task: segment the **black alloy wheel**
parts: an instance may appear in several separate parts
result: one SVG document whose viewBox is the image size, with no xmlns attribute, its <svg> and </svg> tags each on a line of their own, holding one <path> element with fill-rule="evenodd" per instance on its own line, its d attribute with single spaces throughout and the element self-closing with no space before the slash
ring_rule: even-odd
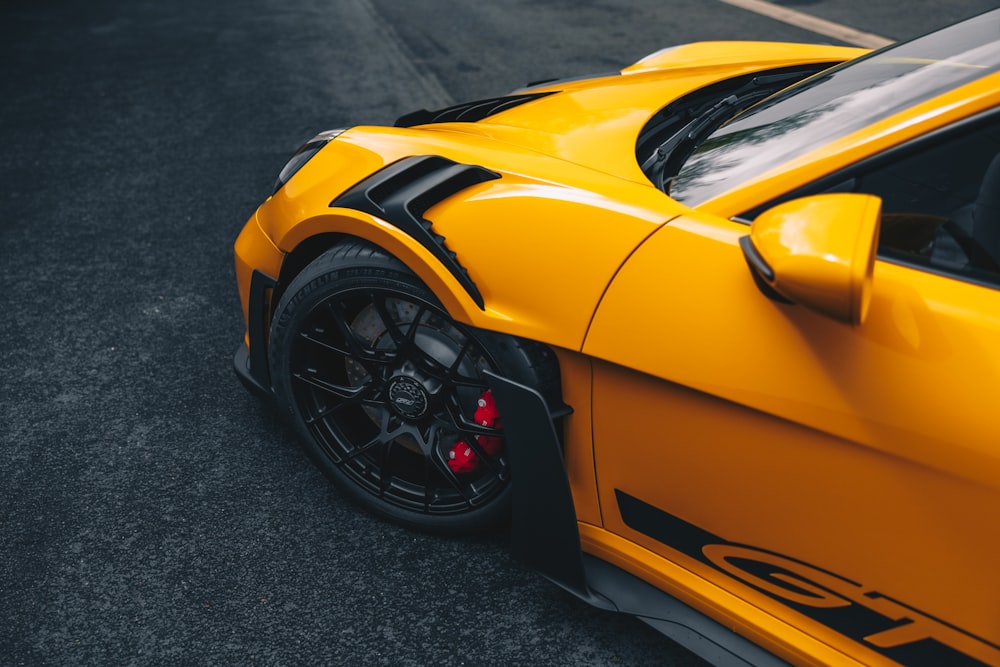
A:
<svg viewBox="0 0 1000 667">
<path fill-rule="evenodd" d="M 439 532 L 468 532 L 492 527 L 505 518 L 509 507 L 510 471 L 503 444 L 502 422 L 482 373 L 487 370 L 539 385 L 559 376 L 552 353 L 537 344 L 474 329 L 452 320 L 431 294 L 402 264 L 370 245 L 354 242 L 340 245 L 314 261 L 292 282 L 278 306 L 272 327 L 270 353 L 272 376 L 280 405 L 290 414 L 310 455 L 341 490 L 372 511 L 410 527 Z"/>
</svg>

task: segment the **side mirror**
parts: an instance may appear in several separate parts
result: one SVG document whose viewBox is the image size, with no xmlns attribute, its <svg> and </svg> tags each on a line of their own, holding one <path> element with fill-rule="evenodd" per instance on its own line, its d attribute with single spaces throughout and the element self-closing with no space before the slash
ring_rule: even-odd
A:
<svg viewBox="0 0 1000 667">
<path fill-rule="evenodd" d="M 791 301 L 845 323 L 859 326 L 864 320 L 870 300 L 872 275 L 877 249 L 882 200 L 869 194 L 838 193 L 806 197 L 781 204 L 760 214 L 752 223 L 750 234 L 740 239 L 740 245 L 758 283 Z"/>
</svg>

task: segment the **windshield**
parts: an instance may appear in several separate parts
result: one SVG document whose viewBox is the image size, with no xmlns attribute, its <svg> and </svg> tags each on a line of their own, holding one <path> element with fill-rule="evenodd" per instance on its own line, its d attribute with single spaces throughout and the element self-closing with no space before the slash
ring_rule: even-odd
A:
<svg viewBox="0 0 1000 667">
<path fill-rule="evenodd" d="M 693 152 L 669 186 L 669 194 L 679 201 L 696 206 L 760 174 L 871 124 L 1000 69 L 1000 9 L 911 41 L 896 45 L 818 74 L 771 97 L 717 130 Z"/>
</svg>

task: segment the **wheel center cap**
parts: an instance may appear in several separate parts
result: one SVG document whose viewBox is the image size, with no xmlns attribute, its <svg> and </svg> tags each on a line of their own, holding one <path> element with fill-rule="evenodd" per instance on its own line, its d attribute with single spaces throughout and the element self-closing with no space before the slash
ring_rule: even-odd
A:
<svg viewBox="0 0 1000 667">
<path fill-rule="evenodd" d="M 406 419 L 418 419 L 426 414 L 428 407 L 428 397 L 426 391 L 419 381 L 409 376 L 397 376 L 391 380 L 388 386 L 388 402 L 395 411 Z"/>
</svg>

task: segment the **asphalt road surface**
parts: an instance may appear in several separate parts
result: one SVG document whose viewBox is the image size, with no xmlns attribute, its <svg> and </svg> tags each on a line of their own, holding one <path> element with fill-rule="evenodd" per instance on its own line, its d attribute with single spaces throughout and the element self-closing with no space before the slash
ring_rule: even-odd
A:
<svg viewBox="0 0 1000 667">
<path fill-rule="evenodd" d="M 292 150 L 318 130 L 359 122 L 386 122 L 407 111 L 505 92 L 529 81 L 617 69 L 663 46 L 704 39 L 836 40 L 713 0 L 542 1 L 386 0 L 88 0 L 5 0 L 0 7 L 0 403 L 0 665 L 122 664 L 594 665 L 694 665 L 701 661 L 636 620 L 590 609 L 510 559 L 504 538 L 449 540 L 411 533 L 371 518 L 341 498 L 306 459 L 288 430 L 241 388 L 231 369 L 231 356 L 243 333 L 230 245 Z M 993 2 L 788 1 L 783 5 L 895 40 L 992 8 Z"/>
</svg>

